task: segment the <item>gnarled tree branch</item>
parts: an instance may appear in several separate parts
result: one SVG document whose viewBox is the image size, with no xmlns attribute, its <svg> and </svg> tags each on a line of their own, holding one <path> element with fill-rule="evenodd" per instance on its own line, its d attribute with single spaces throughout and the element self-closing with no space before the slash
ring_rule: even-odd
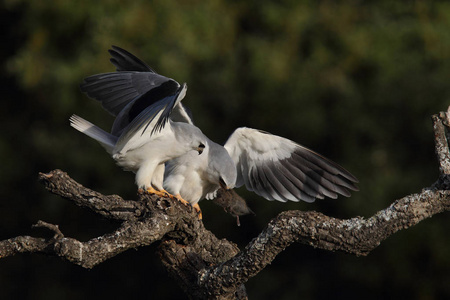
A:
<svg viewBox="0 0 450 300">
<path fill-rule="evenodd" d="M 355 218 L 344 220 L 330 217 L 317 212 L 288 211 L 281 213 L 269 223 L 265 229 L 240 252 L 236 245 L 224 239 L 220 240 L 212 233 L 206 230 L 193 209 L 171 199 L 161 198 L 143 193 L 138 194 L 137 200 L 126 200 L 116 195 L 106 196 L 82 186 L 60 170 L 55 170 L 47 174 L 40 174 L 39 179 L 49 191 L 112 220 L 120 222 L 118 229 L 111 233 L 83 242 L 64 236 L 57 226 L 40 221 L 36 226 L 44 227 L 54 232 L 54 236 L 50 239 L 22 236 L 0 241 L 0 257 L 6 257 L 19 253 L 34 252 L 57 256 L 85 268 L 90 268 L 128 249 L 149 245 L 160 240 L 159 254 L 164 265 L 185 291 L 190 298 L 199 299 L 246 299 L 246 294 L 244 285 L 247 280 L 260 272 L 282 251 L 295 241 L 330 251 L 342 251 L 357 255 L 366 255 L 388 237 L 399 230 L 406 229 L 435 214 L 450 210 L 450 179 L 450 155 L 447 137 L 449 121 L 445 112 L 432 117 L 435 136 L 436 151 L 439 162 L 440 177 L 432 187 L 426 188 L 420 193 L 407 196 L 396 201 L 387 208 L 378 212 L 370 218 Z M 242 203 L 242 199 L 235 200 L 229 195 L 223 195 L 226 203 L 220 202 L 227 210 L 239 211 L 231 201 Z"/>
</svg>

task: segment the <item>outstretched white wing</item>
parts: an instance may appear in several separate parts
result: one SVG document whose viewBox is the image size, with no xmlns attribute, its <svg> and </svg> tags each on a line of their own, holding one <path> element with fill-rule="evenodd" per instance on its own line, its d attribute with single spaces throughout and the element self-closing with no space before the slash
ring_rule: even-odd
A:
<svg viewBox="0 0 450 300">
<path fill-rule="evenodd" d="M 238 175 L 236 184 L 237 188 L 245 184 L 247 189 L 269 200 L 288 201 L 286 200 L 313 202 L 316 198 L 321 199 L 325 197 L 337 198 L 339 194 L 345 196 L 350 196 L 350 191 L 357 191 L 357 179 L 342 167 L 317 153 L 287 139 L 254 129 L 248 128 L 238 128 L 230 137 L 224 146 L 235 163 Z"/>
</svg>

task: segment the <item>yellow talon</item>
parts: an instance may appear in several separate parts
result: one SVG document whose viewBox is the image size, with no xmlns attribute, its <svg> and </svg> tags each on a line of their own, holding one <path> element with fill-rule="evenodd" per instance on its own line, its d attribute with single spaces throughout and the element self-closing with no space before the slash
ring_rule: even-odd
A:
<svg viewBox="0 0 450 300">
<path fill-rule="evenodd" d="M 189 203 L 189 202 L 182 198 L 183 197 L 179 194 L 177 194 L 173 197 L 182 203 L 187 206 L 192 204 Z M 192 205 L 192 206 L 198 214 L 199 220 L 202 220 L 202 213 L 200 208 L 197 202 L 196 204 Z"/>
<path fill-rule="evenodd" d="M 167 198 L 167 197 L 171 198 L 172 195 L 163 189 L 164 190 L 159 191 L 155 189 L 152 187 L 148 187 L 146 190 L 146 192 L 150 194 L 154 194 L 160 197 L 164 197 Z"/>
<path fill-rule="evenodd" d="M 180 194 L 175 194 L 177 195 L 172 196 L 183 204 L 187 206 L 188 205 L 190 205 L 190 203 L 182 198 Z"/>
<path fill-rule="evenodd" d="M 198 203 L 197 203 L 193 205 L 193 207 L 196 211 L 198 214 L 198 215 L 199 220 L 202 220 L 202 212 Z"/>
<path fill-rule="evenodd" d="M 179 201 L 186 206 L 191 205 L 189 202 L 182 198 L 183 197 L 179 194 L 173 195 L 163 189 L 160 191 L 157 190 L 152 187 L 150 187 L 146 189 L 147 193 L 156 195 L 160 197 L 164 197 L 178 200 Z M 202 212 L 197 202 L 196 204 L 192 205 L 192 206 L 198 214 L 199 221 L 200 220 L 202 220 Z"/>
<path fill-rule="evenodd" d="M 175 197 L 169 193 L 169 192 L 164 189 L 160 190 L 159 192 L 165 195 L 164 197 L 166 197 L 170 198 Z"/>
</svg>

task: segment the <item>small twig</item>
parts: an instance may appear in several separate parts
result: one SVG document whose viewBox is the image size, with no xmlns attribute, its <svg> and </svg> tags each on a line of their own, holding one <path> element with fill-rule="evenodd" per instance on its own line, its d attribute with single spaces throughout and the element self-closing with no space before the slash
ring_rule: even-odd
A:
<svg viewBox="0 0 450 300">
<path fill-rule="evenodd" d="M 39 220 L 36 224 L 32 225 L 32 228 L 46 228 L 54 232 L 55 234 L 53 238 L 54 239 L 60 239 L 64 238 L 64 236 L 62 232 L 60 230 L 58 225 L 51 224 L 41 220 Z"/>
</svg>

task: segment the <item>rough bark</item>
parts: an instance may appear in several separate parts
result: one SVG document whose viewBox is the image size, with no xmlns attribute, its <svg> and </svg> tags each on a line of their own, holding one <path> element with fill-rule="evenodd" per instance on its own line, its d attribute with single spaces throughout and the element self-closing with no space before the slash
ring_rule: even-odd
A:
<svg viewBox="0 0 450 300">
<path fill-rule="evenodd" d="M 193 299 L 247 299 L 244 283 L 265 268 L 276 256 L 293 242 L 298 242 L 330 251 L 343 251 L 357 255 L 367 255 L 385 239 L 399 230 L 406 229 L 435 214 L 450 210 L 450 153 L 447 139 L 449 119 L 447 112 L 432 116 L 440 175 L 436 183 L 418 193 L 396 200 L 392 205 L 369 218 L 336 219 L 317 212 L 289 211 L 281 213 L 269 223 L 265 229 L 241 251 L 230 241 L 218 238 L 205 228 L 192 207 L 186 206 L 175 200 L 157 197 L 140 192 L 136 200 L 126 200 L 116 195 L 106 196 L 82 186 L 60 170 L 55 170 L 47 174 L 40 174 L 39 178 L 47 190 L 110 219 L 120 223 L 116 231 L 84 242 L 64 236 L 57 226 L 40 220 L 35 226 L 49 228 L 55 235 L 49 239 L 26 236 L 21 236 L 0 241 L 0 257 L 12 256 L 18 253 L 41 253 L 57 256 L 85 268 L 91 268 L 126 250 L 159 242 L 159 254 L 170 275 L 174 277 L 189 297 Z M 231 211 L 235 201 L 240 204 L 243 200 L 225 195 L 226 200 L 221 199 L 219 204 Z M 237 216 L 240 210 L 234 209 Z"/>
</svg>

